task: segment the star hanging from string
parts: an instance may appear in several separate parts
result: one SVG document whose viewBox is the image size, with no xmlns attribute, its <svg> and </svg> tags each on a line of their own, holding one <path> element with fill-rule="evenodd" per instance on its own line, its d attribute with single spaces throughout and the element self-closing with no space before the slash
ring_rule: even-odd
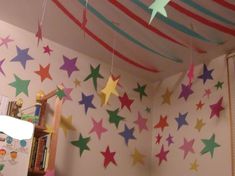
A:
<svg viewBox="0 0 235 176">
<path fill-rule="evenodd" d="M 197 119 L 196 126 L 195 124 L 195 129 L 199 130 L 198 131 L 199 133 L 204 125 L 205 127 L 205 122 L 204 124 L 203 119 Z"/>
<path fill-rule="evenodd" d="M 141 114 L 140 113 L 139 111 L 138 114 L 138 119 L 135 121 L 133 122 L 138 125 L 140 134 L 142 131 L 143 130 L 148 130 L 147 125 L 146 124 L 148 119 L 147 118 L 143 118 Z"/>
<path fill-rule="evenodd" d="M 0 62 L 0 71 L 5 77 L 5 74 L 2 68 L 2 65 L 5 60 L 6 59 L 2 59 Z"/>
<path fill-rule="evenodd" d="M 65 137 L 67 137 L 68 131 L 74 131 L 78 130 L 76 128 L 72 123 L 72 117 L 73 119 L 72 115 L 71 115 L 67 117 L 66 117 L 62 115 L 61 117 L 60 126 L 63 130 Z"/>
<path fill-rule="evenodd" d="M 101 94 L 102 92 L 105 96 L 105 100 L 104 104 L 106 105 L 108 102 L 111 95 L 112 94 L 116 95 L 117 97 L 118 95 L 118 93 L 116 89 L 118 81 L 119 80 L 115 80 L 115 82 L 110 75 L 108 79 L 108 80 L 105 86 L 101 91 Z"/>
<path fill-rule="evenodd" d="M 91 73 L 83 80 L 86 81 L 92 78 L 94 87 L 97 92 L 97 79 L 99 78 L 103 79 L 104 77 L 100 74 L 99 69 L 100 71 L 100 63 L 95 69 L 91 64 L 90 67 Z"/>
<path fill-rule="evenodd" d="M 173 136 L 170 135 L 172 134 L 169 134 L 166 140 L 168 142 L 168 146 L 169 146 L 174 143 L 173 140 Z"/>
<path fill-rule="evenodd" d="M 201 152 L 200 152 L 202 155 L 207 153 L 210 152 L 211 156 L 212 159 L 213 157 L 213 156 L 215 148 L 220 147 L 220 145 L 215 142 L 215 134 L 214 134 L 209 138 L 211 139 L 202 139 L 203 144 L 205 145 Z"/>
<path fill-rule="evenodd" d="M 29 87 L 30 80 L 24 80 L 20 78 L 16 75 L 14 73 L 15 81 L 11 83 L 8 84 L 11 86 L 15 88 L 16 90 L 16 96 L 17 96 L 21 93 L 23 93 L 28 96 L 28 85 Z"/>
<path fill-rule="evenodd" d="M 201 99 L 196 105 L 196 110 L 201 110 L 204 105 L 205 104 L 201 102 Z"/>
<path fill-rule="evenodd" d="M 191 84 L 194 77 L 194 64 L 191 64 L 188 70 L 187 76 L 189 80 L 189 84 Z"/>
<path fill-rule="evenodd" d="M 205 90 L 203 97 L 207 96 L 207 98 L 209 98 L 211 93 L 211 89 L 205 89 L 204 92 Z"/>
<path fill-rule="evenodd" d="M 149 23 L 150 24 L 154 18 L 157 13 L 159 13 L 166 17 L 167 17 L 167 12 L 166 14 L 165 6 L 171 1 L 169 0 L 156 0 L 149 6 L 150 7 L 148 8 L 152 10 L 151 17 Z"/>
<path fill-rule="evenodd" d="M 223 97 L 221 97 L 217 102 L 217 103 L 210 105 L 211 112 L 210 117 L 211 119 L 214 115 L 215 116 L 218 118 L 220 117 L 220 112 L 225 109 L 224 108 L 222 105 Z"/>
<path fill-rule="evenodd" d="M 95 109 L 97 108 L 93 105 L 92 100 L 93 102 L 94 95 L 93 94 L 86 96 L 83 92 L 82 95 L 82 100 L 79 101 L 79 104 L 84 105 L 85 110 L 85 114 L 87 114 L 89 108 L 91 108 Z"/>
<path fill-rule="evenodd" d="M 62 70 L 68 71 L 67 72 L 69 78 L 74 71 L 79 71 L 79 70 L 76 65 L 77 59 L 77 57 L 70 59 L 67 57 L 63 55 L 63 59 L 64 63 L 60 68 Z"/>
<path fill-rule="evenodd" d="M 138 92 L 140 96 L 140 100 L 142 100 L 143 96 L 147 96 L 146 92 L 145 94 L 145 89 L 147 85 L 143 85 L 141 86 L 138 82 L 137 84 L 137 88 L 133 89 L 134 91 Z"/>
<path fill-rule="evenodd" d="M 153 127 L 156 128 L 161 128 L 161 131 L 163 131 L 165 127 L 168 127 L 169 125 L 167 121 L 167 116 L 164 116 L 160 115 L 160 119 L 158 123 Z"/>
<path fill-rule="evenodd" d="M 0 44 L 0 48 L 2 45 L 6 45 L 5 46 L 8 50 L 8 43 L 15 41 L 12 39 L 11 40 L 9 34 L 8 36 L 4 38 L 0 37 L 1 43 Z"/>
<path fill-rule="evenodd" d="M 99 93 L 98 94 L 98 95 L 100 99 L 100 104 L 101 102 L 100 106 L 102 107 L 105 103 L 105 94 L 101 92 Z M 110 104 L 108 103 L 107 103 L 108 105 Z"/>
<path fill-rule="evenodd" d="M 125 118 L 118 115 L 119 111 L 119 109 L 117 109 L 113 111 L 109 110 L 107 110 L 107 111 L 109 115 L 109 121 L 110 123 L 114 123 L 116 127 L 117 128 L 118 128 L 120 121 L 124 120 Z"/>
<path fill-rule="evenodd" d="M 75 86 L 76 89 L 79 85 L 80 87 L 80 83 L 81 83 L 76 77 L 75 80 L 73 82 Z"/>
<path fill-rule="evenodd" d="M 123 131 L 119 133 L 124 139 L 127 146 L 130 139 L 134 139 L 133 140 L 137 138 L 133 135 L 134 131 L 134 127 L 132 128 L 128 128 L 126 124 L 125 123 L 125 127 L 124 131 Z"/>
<path fill-rule="evenodd" d="M 115 164 L 113 165 L 117 165 L 117 164 L 114 158 L 114 157 L 116 153 L 117 152 L 111 152 L 109 146 L 107 146 L 105 151 L 100 153 L 104 156 L 104 167 L 107 168 L 107 166 L 111 163 Z"/>
<path fill-rule="evenodd" d="M 160 142 L 162 138 L 162 137 L 158 132 L 158 135 L 156 137 L 156 142 L 154 143 L 159 144 L 160 144 Z"/>
<path fill-rule="evenodd" d="M 169 104 L 170 106 L 171 102 L 171 96 L 173 93 L 173 91 L 169 91 L 168 87 L 163 95 L 160 96 L 163 98 L 162 104 Z"/>
<path fill-rule="evenodd" d="M 82 156 L 83 152 L 86 150 L 88 150 L 89 152 L 90 148 L 89 149 L 88 144 L 90 141 L 90 137 L 86 137 L 86 138 L 81 135 L 83 134 L 80 134 L 79 139 L 76 141 L 71 141 L 71 144 L 79 148 L 80 150 L 80 156 Z"/>
<path fill-rule="evenodd" d="M 186 102 L 188 98 L 192 93 L 193 95 L 193 90 L 191 88 L 192 84 L 188 84 L 188 85 L 181 84 L 182 91 L 181 92 L 179 98 L 184 97 L 184 98 Z"/>
<path fill-rule="evenodd" d="M 37 31 L 35 35 L 37 39 L 37 45 L 39 45 L 39 42 L 42 41 L 42 26 L 40 22 L 38 22 L 38 27 Z"/>
<path fill-rule="evenodd" d="M 167 155 L 169 152 L 169 150 L 164 150 L 164 146 L 162 145 L 160 152 L 158 154 L 154 155 L 159 158 L 159 162 L 158 165 L 162 165 L 161 164 L 163 160 L 167 161 Z"/>
<path fill-rule="evenodd" d="M 225 82 L 221 82 L 219 80 L 215 86 L 217 89 L 218 91 L 218 89 L 222 89 L 222 87 L 224 83 Z"/>
<path fill-rule="evenodd" d="M 117 86 L 122 87 L 124 87 L 120 84 L 120 80 L 121 76 L 119 75 L 115 76 L 114 74 L 111 74 L 111 76 L 114 81 L 118 80 Z"/>
<path fill-rule="evenodd" d="M 199 164 L 198 166 L 197 160 L 194 160 L 193 164 L 192 162 L 191 165 L 190 170 L 194 171 L 198 171 Z"/>
<path fill-rule="evenodd" d="M 203 67 L 203 74 L 199 76 L 198 77 L 198 78 L 203 80 L 203 84 L 205 84 L 208 79 L 211 80 L 213 80 L 212 73 L 214 70 L 215 69 L 208 70 L 207 66 L 204 64 Z"/>
<path fill-rule="evenodd" d="M 43 67 L 43 66 L 39 64 L 40 67 L 38 71 L 35 71 L 35 73 L 39 75 L 41 78 L 41 82 L 42 82 L 47 78 L 50 80 L 52 80 L 52 78 L 49 72 L 50 66 L 50 64 L 46 65 L 48 66 Z"/>
<path fill-rule="evenodd" d="M 177 121 L 178 125 L 177 131 L 178 130 L 184 125 L 188 125 L 187 120 L 186 122 L 186 117 L 188 113 L 183 114 L 179 113 L 179 116 L 176 118 L 174 119 Z"/>
<path fill-rule="evenodd" d="M 128 109 L 131 113 L 131 106 L 134 101 L 134 99 L 130 99 L 127 94 L 126 91 L 121 98 L 121 96 L 118 97 L 121 104 L 121 109 L 123 109 L 124 105 L 127 109 L 128 107 Z"/>
<path fill-rule="evenodd" d="M 48 46 L 45 46 L 43 47 L 44 51 L 44 53 L 46 53 L 50 56 L 52 54 L 50 53 L 54 51 L 47 45 Z"/>
<path fill-rule="evenodd" d="M 64 96 L 65 98 L 65 95 L 64 90 L 59 88 L 60 87 L 57 87 L 56 94 L 56 96 L 61 100 Z"/>
<path fill-rule="evenodd" d="M 12 59 L 11 58 L 11 62 L 20 62 L 24 69 L 26 68 L 26 62 L 30 60 L 34 60 L 33 59 L 30 55 L 28 55 L 29 48 L 23 49 L 22 49 L 17 46 L 16 47 L 17 51 L 17 55 Z"/>
<path fill-rule="evenodd" d="M 98 121 L 95 121 L 92 117 L 93 126 L 89 133 L 89 134 L 95 132 L 99 140 L 101 139 L 101 135 L 106 132 L 107 132 L 107 129 L 102 126 L 103 120 L 102 118 L 100 121 L 96 122 Z"/>
<path fill-rule="evenodd" d="M 135 148 L 133 155 L 132 153 L 131 156 L 133 160 L 133 165 L 136 165 L 138 163 L 142 165 L 144 165 L 144 157 L 146 157 L 142 154 Z"/>
<path fill-rule="evenodd" d="M 184 143 L 178 148 L 184 151 L 184 159 L 185 159 L 189 152 L 194 153 L 195 153 L 194 148 L 193 150 L 193 146 L 195 139 L 193 139 L 189 141 L 187 141 L 184 137 Z"/>
</svg>

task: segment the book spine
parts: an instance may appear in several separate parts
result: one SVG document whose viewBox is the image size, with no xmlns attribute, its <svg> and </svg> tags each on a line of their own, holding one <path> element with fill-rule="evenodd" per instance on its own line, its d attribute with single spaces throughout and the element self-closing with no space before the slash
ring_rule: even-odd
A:
<svg viewBox="0 0 235 176">
<path fill-rule="evenodd" d="M 38 139 L 35 138 L 35 140 L 34 147 L 32 153 L 33 151 L 32 155 L 32 159 L 30 168 L 34 168 L 36 157 L 37 150 L 38 146 Z"/>
<path fill-rule="evenodd" d="M 32 161 L 33 153 L 35 151 L 33 151 L 35 147 L 35 142 L 36 138 L 34 137 L 33 136 L 32 142 L 30 155 L 29 166 L 27 167 L 31 168 Z"/>
<path fill-rule="evenodd" d="M 46 145 L 46 141 L 45 138 L 40 137 L 38 140 L 38 147 L 36 157 L 34 169 L 36 170 L 40 170 L 40 165 L 43 158 L 43 156 L 44 146 Z"/>
</svg>

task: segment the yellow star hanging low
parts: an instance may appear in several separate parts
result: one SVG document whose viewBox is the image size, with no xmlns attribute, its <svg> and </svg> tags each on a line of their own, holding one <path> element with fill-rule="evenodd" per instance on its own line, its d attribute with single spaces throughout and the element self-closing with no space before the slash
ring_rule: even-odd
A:
<svg viewBox="0 0 235 176">
<path fill-rule="evenodd" d="M 166 103 L 170 105 L 171 103 L 171 96 L 173 93 L 173 91 L 169 91 L 168 88 L 167 88 L 165 92 L 162 96 L 163 99 L 162 104 L 165 104 Z"/>
<path fill-rule="evenodd" d="M 144 157 L 146 156 L 142 155 L 135 147 L 135 150 L 133 154 L 131 156 L 133 160 L 133 165 L 137 165 L 135 164 L 139 163 L 143 165 L 144 165 Z"/>
<path fill-rule="evenodd" d="M 75 80 L 72 82 L 75 84 L 75 88 L 76 87 L 80 86 L 80 82 L 76 77 Z"/>
<path fill-rule="evenodd" d="M 200 132 L 203 126 L 205 126 L 205 122 L 204 124 L 203 119 L 197 119 L 196 126 L 195 124 L 195 129 L 196 129 Z"/>
<path fill-rule="evenodd" d="M 101 105 L 102 107 L 105 103 L 105 94 L 101 92 L 99 93 L 98 94 L 99 98 L 100 98 Z"/>
<path fill-rule="evenodd" d="M 73 126 L 72 121 L 72 116 L 71 115 L 66 118 L 66 117 L 62 115 L 61 118 L 60 127 L 62 128 L 65 135 L 67 138 L 67 134 L 69 130 L 72 131 L 76 131 L 77 129 Z"/>
<path fill-rule="evenodd" d="M 110 75 L 109 78 L 104 89 L 101 90 L 101 94 L 102 92 L 105 96 L 105 100 L 104 102 L 105 106 L 107 104 L 109 99 L 112 93 L 113 94 L 117 96 L 119 95 L 116 89 L 117 84 L 119 80 L 120 79 L 116 79 L 115 82 Z"/>
<path fill-rule="evenodd" d="M 50 134 L 54 132 L 53 128 L 50 126 L 46 124 L 46 130 L 45 128 L 44 132 L 50 133 Z"/>
<path fill-rule="evenodd" d="M 195 162 L 191 163 L 191 167 L 190 170 L 197 171 L 198 171 L 199 164 L 198 166 L 197 161 L 198 160 L 194 160 L 194 161 Z"/>
</svg>

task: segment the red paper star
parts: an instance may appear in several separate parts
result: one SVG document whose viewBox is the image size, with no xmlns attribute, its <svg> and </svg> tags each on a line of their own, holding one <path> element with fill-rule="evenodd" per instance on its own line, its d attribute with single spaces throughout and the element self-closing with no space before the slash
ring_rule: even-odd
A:
<svg viewBox="0 0 235 176">
<path fill-rule="evenodd" d="M 47 45 L 47 46 L 42 47 L 44 48 L 44 53 L 47 53 L 49 56 L 53 50 Z"/>
<path fill-rule="evenodd" d="M 3 45 L 5 45 L 6 48 L 8 48 L 8 43 L 14 41 L 14 40 L 9 38 L 10 36 L 5 37 L 7 38 L 0 38 L 1 41 L 0 46 L 1 47 Z"/>
<path fill-rule="evenodd" d="M 164 147 L 162 144 L 161 150 L 158 154 L 154 155 L 159 158 L 159 166 L 161 164 L 162 160 L 168 161 L 167 160 L 167 158 L 166 157 L 169 152 L 169 150 L 165 150 L 164 152 Z"/>
<path fill-rule="evenodd" d="M 207 96 L 208 99 L 211 93 L 211 90 L 209 89 L 205 89 L 205 93 L 204 93 L 203 97 Z"/>
<path fill-rule="evenodd" d="M 197 110 L 199 110 L 200 108 L 200 111 L 203 106 L 205 104 L 201 102 L 201 99 L 198 103 L 197 105 L 196 103 Z"/>
<path fill-rule="evenodd" d="M 127 107 L 129 111 L 131 111 L 130 107 L 134 101 L 133 99 L 129 99 L 128 95 L 125 93 L 124 93 L 122 97 L 120 95 L 119 98 L 121 104 L 121 108 L 122 110 L 125 105 Z"/>
<path fill-rule="evenodd" d="M 115 152 L 110 152 L 109 146 L 108 145 L 105 152 L 101 152 L 104 157 L 104 166 L 106 169 L 110 162 L 111 162 L 115 165 L 117 165 L 116 160 L 115 162 L 114 155 L 117 153 Z"/>
<path fill-rule="evenodd" d="M 159 144 L 160 144 L 160 142 L 162 137 L 159 133 L 156 137 L 156 142 L 154 143 Z"/>
<path fill-rule="evenodd" d="M 49 72 L 50 66 L 50 65 L 49 63 L 46 67 L 42 67 L 40 64 L 40 70 L 39 71 L 35 71 L 35 73 L 39 75 L 41 78 L 41 82 L 42 82 L 47 78 L 51 80 L 52 80 L 52 78 Z"/>
<path fill-rule="evenodd" d="M 113 80 L 114 81 L 118 80 L 117 86 L 122 87 L 123 87 L 120 83 L 120 75 L 114 76 L 116 75 L 111 74 L 111 76 Z"/>
<path fill-rule="evenodd" d="M 38 29 L 35 35 L 36 36 L 38 40 L 37 45 L 39 45 L 39 42 L 42 41 L 42 30 L 40 22 L 38 22 Z"/>
<path fill-rule="evenodd" d="M 161 128 L 161 131 L 163 131 L 165 127 L 169 126 L 167 122 L 167 116 L 163 117 L 161 114 L 159 122 L 153 127 L 156 128 Z"/>
<path fill-rule="evenodd" d="M 223 99 L 223 97 L 221 97 L 217 102 L 217 103 L 210 105 L 211 111 L 210 118 L 212 118 L 214 116 L 218 117 L 219 119 L 220 115 L 220 111 L 224 110 L 224 107 L 221 106 Z"/>
<path fill-rule="evenodd" d="M 194 64 L 191 64 L 188 71 L 187 76 L 189 79 L 189 84 L 191 84 L 194 77 Z"/>
</svg>

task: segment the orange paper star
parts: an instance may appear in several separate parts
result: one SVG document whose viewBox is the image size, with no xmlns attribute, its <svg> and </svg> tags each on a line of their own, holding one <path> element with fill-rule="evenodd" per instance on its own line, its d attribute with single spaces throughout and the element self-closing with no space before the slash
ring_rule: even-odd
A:
<svg viewBox="0 0 235 176">
<path fill-rule="evenodd" d="M 49 64 L 45 67 L 44 67 L 40 65 L 40 70 L 34 72 L 37 74 L 41 77 L 41 82 L 42 82 L 47 78 L 51 80 L 52 80 L 52 78 L 49 72 L 50 66 L 50 64 Z"/>
</svg>

